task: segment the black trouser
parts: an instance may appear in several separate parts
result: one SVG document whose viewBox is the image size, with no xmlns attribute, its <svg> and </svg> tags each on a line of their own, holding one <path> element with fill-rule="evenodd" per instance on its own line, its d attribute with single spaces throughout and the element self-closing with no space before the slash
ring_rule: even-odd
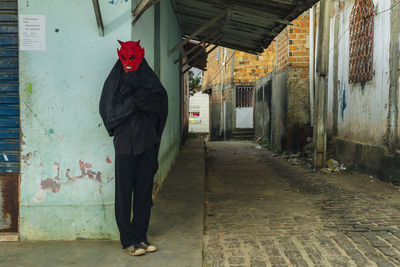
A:
<svg viewBox="0 0 400 267">
<path fill-rule="evenodd" d="M 115 215 L 120 234 L 120 240 L 123 248 L 129 247 L 135 243 L 146 241 L 146 235 L 148 228 L 152 203 L 152 193 L 154 173 L 156 167 L 157 157 L 156 148 L 155 146 L 139 156 L 123 155 L 116 155 L 115 160 Z M 133 217 L 131 222 L 132 200 L 132 191 L 133 193 Z"/>
</svg>

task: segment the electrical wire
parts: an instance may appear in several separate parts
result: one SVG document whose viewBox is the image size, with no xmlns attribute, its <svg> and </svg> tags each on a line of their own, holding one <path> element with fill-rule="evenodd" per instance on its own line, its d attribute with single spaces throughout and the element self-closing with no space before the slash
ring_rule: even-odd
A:
<svg viewBox="0 0 400 267">
<path fill-rule="evenodd" d="M 215 79 L 219 74 L 231 60 L 235 53 L 234 49 L 233 52 L 231 56 L 221 68 L 217 73 L 207 84 L 208 85 L 202 88 L 208 88 L 208 87 Z"/>
<path fill-rule="evenodd" d="M 346 29 L 341 35 L 338 39 L 338 40 L 330 50 L 329 53 L 331 53 L 339 44 L 343 36 L 349 31 L 350 27 L 350 24 Z M 378 12 L 372 15 L 372 17 L 375 17 L 382 14 L 387 12 L 391 10 L 396 7 L 396 6 L 400 4 L 400 0 L 394 4 L 389 8 L 380 12 Z M 364 19 L 365 19 L 371 16 L 366 16 Z"/>
<path fill-rule="evenodd" d="M 207 87 L 216 79 L 219 74 L 231 60 L 235 53 L 235 51 L 233 51 L 232 55 L 224 65 L 210 81 L 208 81 L 207 86 L 203 87 L 205 88 L 209 88 Z M 400 4 L 400 0 L 394 4 L 389 8 L 387 9 L 372 15 L 374 17 L 378 16 L 391 10 Z M 350 28 L 350 24 L 347 28 L 338 39 L 338 40 L 334 46 L 335 47 L 331 48 L 330 53 L 338 46 L 342 38 L 347 32 Z M 366 18 L 368 18 L 367 16 Z"/>
</svg>

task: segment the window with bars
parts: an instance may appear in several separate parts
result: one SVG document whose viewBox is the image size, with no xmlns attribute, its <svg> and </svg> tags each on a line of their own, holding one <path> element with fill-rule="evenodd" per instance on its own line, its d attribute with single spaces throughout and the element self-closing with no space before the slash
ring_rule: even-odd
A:
<svg viewBox="0 0 400 267">
<path fill-rule="evenodd" d="M 238 108 L 253 107 L 253 100 L 254 96 L 253 91 L 253 86 L 237 86 L 236 89 L 236 107 Z"/>
<path fill-rule="evenodd" d="M 352 83 L 364 82 L 372 80 L 373 76 L 373 49 L 374 27 L 374 5 L 372 0 L 356 0 L 351 13 L 350 20 L 350 43 L 349 82 Z"/>
</svg>

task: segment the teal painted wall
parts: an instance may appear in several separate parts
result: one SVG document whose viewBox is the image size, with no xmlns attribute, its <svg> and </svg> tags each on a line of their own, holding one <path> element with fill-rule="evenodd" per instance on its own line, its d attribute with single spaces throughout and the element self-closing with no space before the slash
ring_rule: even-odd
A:
<svg viewBox="0 0 400 267">
<path fill-rule="evenodd" d="M 98 103 L 103 83 L 117 58 L 116 50 L 119 46 L 116 40 L 140 39 L 146 50 L 146 58 L 152 67 L 154 61 L 152 52 L 154 35 L 151 29 L 154 21 L 154 13 L 152 9 L 147 11 L 133 29 L 130 23 L 131 8 L 137 0 L 99 0 L 105 29 L 105 37 L 99 37 L 92 1 L 70 0 L 19 0 L 19 14 L 37 14 L 46 16 L 46 51 L 20 51 L 20 87 L 22 143 L 21 148 L 20 219 L 20 237 L 24 240 L 36 240 L 115 239 L 119 238 L 114 216 L 114 154 L 112 142 L 102 124 L 98 111 Z M 178 55 L 167 57 L 166 51 L 178 42 L 180 37 L 179 27 L 169 1 L 161 0 L 161 25 L 168 26 L 168 42 L 162 42 L 162 61 L 161 79 L 168 92 L 170 104 L 170 113 L 162 142 L 160 157 L 160 170 L 156 177 L 156 183 L 161 184 L 178 152 L 180 140 L 179 117 L 179 66 L 172 64 Z"/>
<path fill-rule="evenodd" d="M 160 23 L 161 27 L 160 32 L 161 47 L 160 56 L 161 65 L 160 76 L 160 80 L 168 92 L 169 102 L 169 112 L 161 143 L 159 159 L 160 165 L 159 171 L 156 175 L 155 180 L 156 187 L 159 188 L 163 180 L 169 171 L 179 150 L 181 140 L 180 119 L 180 96 L 181 92 L 180 85 L 180 72 L 179 63 L 174 64 L 174 62 L 179 56 L 179 52 L 176 52 L 172 55 L 168 56 L 168 51 L 181 41 L 181 35 L 178 21 L 171 5 L 170 0 L 160 0 Z M 132 28 L 132 40 L 141 40 L 141 44 L 145 49 L 145 57 L 152 68 L 154 67 L 154 20 L 155 8 L 151 7 Z M 133 9 L 140 1 L 138 0 L 132 0 Z"/>
</svg>

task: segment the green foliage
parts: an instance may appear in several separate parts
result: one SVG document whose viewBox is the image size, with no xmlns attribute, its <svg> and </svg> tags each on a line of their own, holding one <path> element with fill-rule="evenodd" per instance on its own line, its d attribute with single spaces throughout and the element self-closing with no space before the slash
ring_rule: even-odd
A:
<svg viewBox="0 0 400 267">
<path fill-rule="evenodd" d="M 269 140 L 265 138 L 266 139 L 263 139 L 257 142 L 257 144 L 261 146 L 263 148 L 269 150 L 273 150 L 274 147 L 273 146 L 270 140 Z"/>
<path fill-rule="evenodd" d="M 189 71 L 189 87 L 191 94 L 192 95 L 200 89 L 201 85 L 201 81 L 200 77 L 194 75 L 193 71 Z"/>
</svg>

